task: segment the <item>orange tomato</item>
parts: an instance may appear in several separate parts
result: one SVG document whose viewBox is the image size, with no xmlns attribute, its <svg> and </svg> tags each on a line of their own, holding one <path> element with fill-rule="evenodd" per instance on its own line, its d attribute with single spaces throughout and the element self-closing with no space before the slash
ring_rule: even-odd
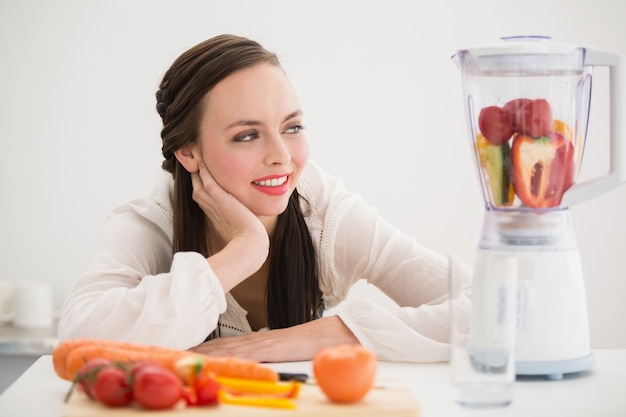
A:
<svg viewBox="0 0 626 417">
<path fill-rule="evenodd" d="M 331 401 L 339 403 L 347 403 L 356 402 L 364 398 L 373 386 L 377 365 L 377 360 L 373 352 L 359 345 L 342 345 L 318 350 L 314 356 L 312 365 L 315 378 L 321 390 Z"/>
</svg>

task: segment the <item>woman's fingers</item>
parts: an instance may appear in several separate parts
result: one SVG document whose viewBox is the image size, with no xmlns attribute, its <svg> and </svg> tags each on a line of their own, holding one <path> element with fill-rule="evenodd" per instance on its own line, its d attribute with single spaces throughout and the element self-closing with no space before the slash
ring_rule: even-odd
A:
<svg viewBox="0 0 626 417">
<path fill-rule="evenodd" d="M 220 198 L 232 198 L 215 180 L 202 162 L 199 165 L 199 171 L 196 173 L 192 173 L 192 188 L 193 186 L 192 198 L 204 209 L 203 205 L 207 205 L 211 207 L 218 203 Z"/>
<path fill-rule="evenodd" d="M 288 331 L 284 329 L 278 329 L 276 330 L 250 333 L 239 336 L 218 338 L 189 349 L 196 352 L 213 356 L 231 356 L 261 362 L 293 361 L 302 360 L 306 360 L 313 354 L 301 345 L 307 345 L 306 341 L 298 335 L 291 335 L 292 331 Z"/>
<path fill-rule="evenodd" d="M 245 206 L 236 198 L 221 187 L 213 177 L 205 165 L 200 161 L 198 173 L 192 173 L 192 180 L 193 192 L 192 197 L 210 219 L 214 227 L 227 242 L 238 236 L 248 236 L 263 240 L 267 240 L 267 233 L 260 220 Z"/>
<path fill-rule="evenodd" d="M 317 350 L 324 347 L 346 344 L 359 344 L 358 339 L 339 317 L 329 316 L 291 327 L 250 333 L 239 336 L 216 338 L 189 349 L 199 353 L 217 356 L 234 356 L 262 362 L 291 361 L 300 361 L 312 359 Z"/>
</svg>

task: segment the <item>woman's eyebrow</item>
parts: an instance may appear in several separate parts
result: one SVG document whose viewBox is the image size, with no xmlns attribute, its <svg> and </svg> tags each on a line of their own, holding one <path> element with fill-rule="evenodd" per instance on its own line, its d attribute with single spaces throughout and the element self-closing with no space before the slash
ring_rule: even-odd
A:
<svg viewBox="0 0 626 417">
<path fill-rule="evenodd" d="M 287 115 L 283 121 L 283 122 L 295 117 L 300 116 L 303 114 L 302 110 L 300 109 L 298 109 L 294 111 Z"/>
<path fill-rule="evenodd" d="M 247 126 L 257 126 L 261 124 L 261 122 L 257 120 L 249 119 L 240 119 L 228 125 L 225 129 L 230 129 L 234 127 Z M 284 118 L 283 122 L 295 117 L 300 116 L 304 113 L 299 109 L 290 113 Z"/>
<path fill-rule="evenodd" d="M 248 119 L 242 119 L 234 122 L 230 124 L 226 127 L 226 129 L 230 129 L 230 128 L 242 126 L 254 126 L 259 125 L 262 123 L 259 121 Z"/>
</svg>

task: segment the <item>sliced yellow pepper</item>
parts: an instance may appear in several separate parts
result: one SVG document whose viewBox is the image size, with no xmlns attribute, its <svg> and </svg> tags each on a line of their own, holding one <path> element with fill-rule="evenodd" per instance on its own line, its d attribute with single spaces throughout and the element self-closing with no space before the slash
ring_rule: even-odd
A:
<svg viewBox="0 0 626 417">
<path fill-rule="evenodd" d="M 478 153 L 480 165 L 484 168 L 486 168 L 488 163 L 487 148 L 489 144 L 488 140 L 479 132 L 476 137 L 475 145 Z"/>
<path fill-rule="evenodd" d="M 218 392 L 218 399 L 223 404 L 227 404 L 247 406 L 265 407 L 287 409 L 296 409 L 296 404 L 288 398 L 257 395 L 237 395 L 229 393 L 221 389 Z"/>
<path fill-rule="evenodd" d="M 514 203 L 515 193 L 514 188 L 509 176 L 509 171 L 510 147 L 508 143 L 501 145 L 492 145 L 482 134 L 477 133 L 475 144 L 480 164 L 484 172 L 486 172 L 485 179 L 490 189 L 493 202 L 497 206 L 510 206 Z"/>
<path fill-rule="evenodd" d="M 291 409 L 296 409 L 296 404 L 289 399 L 296 398 L 299 394 L 302 383 L 295 381 L 271 381 L 217 376 L 210 372 L 212 378 L 219 384 L 218 394 L 218 401 L 225 404 Z M 201 373 L 205 372 L 202 359 L 194 356 L 190 356 L 180 359 L 176 364 L 176 372 L 193 391 L 195 382 Z"/>
<path fill-rule="evenodd" d="M 566 123 L 563 121 L 558 119 L 554 119 L 551 124 L 550 130 L 556 132 L 560 134 L 567 140 L 571 142 L 573 136 L 571 127 Z"/>
<path fill-rule="evenodd" d="M 274 382 L 259 380 L 225 377 L 215 377 L 216 381 L 223 387 L 234 395 L 249 394 L 261 395 L 277 397 L 292 398 L 296 398 L 300 391 L 301 383 L 296 381 Z"/>
</svg>

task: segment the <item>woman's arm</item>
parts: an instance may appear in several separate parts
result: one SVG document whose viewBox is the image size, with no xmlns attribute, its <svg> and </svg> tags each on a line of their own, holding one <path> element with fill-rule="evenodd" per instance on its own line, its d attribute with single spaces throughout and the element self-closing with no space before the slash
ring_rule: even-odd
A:
<svg viewBox="0 0 626 417">
<path fill-rule="evenodd" d="M 359 344 L 358 340 L 339 318 L 333 316 L 322 318 L 288 328 L 249 333 L 245 335 L 214 339 L 191 349 L 197 352 L 219 356 L 235 356 L 262 362 L 285 362 L 311 360 L 319 348 L 344 344 Z"/>
<path fill-rule="evenodd" d="M 375 286 L 395 302 L 397 306 L 379 305 L 376 299 L 355 298 L 349 303 L 342 303 L 334 311 L 361 343 L 375 352 L 380 359 L 399 361 L 432 362 L 448 359 L 449 320 L 447 259 L 444 255 L 433 252 L 418 244 L 414 237 L 406 235 L 381 217 L 378 212 L 358 195 L 347 191 L 341 182 L 325 173 L 313 164 L 303 178 L 301 189 L 311 208 L 311 215 L 308 219 L 308 223 L 317 243 L 320 260 L 321 286 L 327 306 L 332 307 L 344 300 L 353 284 L 362 279 Z"/>
<path fill-rule="evenodd" d="M 349 203 L 345 203 L 344 211 L 339 217 L 337 230 L 333 244 L 336 269 L 339 275 L 365 279 L 397 303 L 397 309 L 382 308 L 374 299 L 358 299 L 339 308 L 337 314 L 363 345 L 376 352 L 380 360 L 422 362 L 445 361 L 449 358 L 449 337 L 450 325 L 448 291 L 448 261 L 444 255 L 433 252 L 418 244 L 414 237 L 406 235 L 380 217 L 376 211 L 369 207 L 359 198 L 355 198 Z"/>
<path fill-rule="evenodd" d="M 224 247 L 209 257 L 208 261 L 219 280 L 225 292 L 229 291 L 241 282 L 253 274 L 263 265 L 269 253 L 269 239 L 268 232 L 263 224 L 254 214 L 233 196 L 226 192 L 214 179 L 201 161 L 198 165 L 198 171 L 191 173 L 193 189 L 193 199 L 199 206 L 210 220 L 213 228 L 224 243 Z"/>
<path fill-rule="evenodd" d="M 225 296 L 219 281 L 204 257 L 198 253 L 184 252 L 176 254 L 172 260 L 171 237 L 171 219 L 163 208 L 166 200 L 152 196 L 130 202 L 114 210 L 104 224 L 92 259 L 84 275 L 72 285 L 62 309 L 59 330 L 60 338 L 85 337 L 125 340 L 185 349 L 198 344 L 215 328 L 219 316 L 226 308 Z"/>
<path fill-rule="evenodd" d="M 226 308 L 225 293 L 258 269 L 266 259 L 269 248 L 268 234 L 261 221 L 239 202 L 217 185 L 201 163 L 199 171 L 192 174 L 194 190 L 193 198 L 211 219 L 213 226 L 225 242 L 225 246 L 207 259 L 195 252 L 179 252 L 172 257 L 172 223 L 168 192 L 161 189 L 152 196 L 136 200 L 122 206 L 113 212 L 104 225 L 94 257 L 87 271 L 72 287 L 62 310 L 59 332 L 61 338 L 84 337 L 119 339 L 186 349 L 203 341 L 216 327 L 219 316 Z"/>
</svg>

